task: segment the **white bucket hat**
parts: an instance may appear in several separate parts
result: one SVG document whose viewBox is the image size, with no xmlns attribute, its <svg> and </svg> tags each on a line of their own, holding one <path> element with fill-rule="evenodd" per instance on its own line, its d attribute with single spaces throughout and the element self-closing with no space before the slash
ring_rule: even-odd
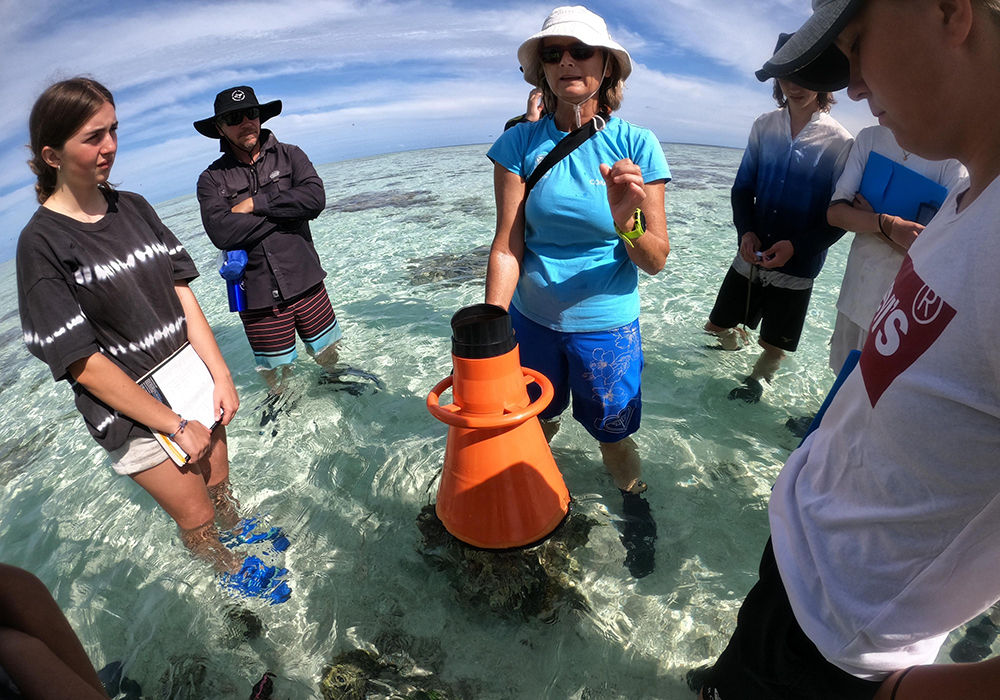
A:
<svg viewBox="0 0 1000 700">
<path fill-rule="evenodd" d="M 617 59 L 623 81 L 631 74 L 632 66 L 630 55 L 621 45 L 611 39 L 606 23 L 601 17 L 582 6 L 563 6 L 553 10 L 543 23 L 542 30 L 529 38 L 518 49 L 518 57 L 526 82 L 538 87 L 540 72 L 539 44 L 545 37 L 572 37 L 586 45 L 607 50 Z"/>
</svg>

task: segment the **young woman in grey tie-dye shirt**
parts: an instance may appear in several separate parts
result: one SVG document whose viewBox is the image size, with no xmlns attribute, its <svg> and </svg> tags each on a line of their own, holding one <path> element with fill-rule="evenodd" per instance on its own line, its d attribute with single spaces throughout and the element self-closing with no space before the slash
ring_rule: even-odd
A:
<svg viewBox="0 0 1000 700">
<path fill-rule="evenodd" d="M 178 524 L 184 545 L 222 571 L 235 568 L 237 561 L 220 543 L 214 521 L 231 528 L 238 519 L 228 485 L 228 457 L 225 429 L 239 406 L 236 390 L 210 328 L 188 284 L 198 273 L 189 254 L 140 195 L 112 190 L 107 182 L 117 149 L 117 122 L 113 98 L 106 88 L 92 80 L 77 78 L 51 85 L 38 99 L 29 118 L 33 169 L 40 206 L 19 237 L 17 256 L 18 297 L 25 343 L 32 354 L 48 364 L 56 381 L 68 380 L 90 434 L 109 452 L 116 473 L 127 475 L 145 489 Z M 216 417 L 222 422 L 214 432 L 196 421 L 189 422 L 140 388 L 135 381 L 185 344 L 189 341 L 214 376 Z M 151 430 L 174 435 L 177 443 L 191 456 L 190 464 L 178 469 L 151 435 Z"/>
</svg>

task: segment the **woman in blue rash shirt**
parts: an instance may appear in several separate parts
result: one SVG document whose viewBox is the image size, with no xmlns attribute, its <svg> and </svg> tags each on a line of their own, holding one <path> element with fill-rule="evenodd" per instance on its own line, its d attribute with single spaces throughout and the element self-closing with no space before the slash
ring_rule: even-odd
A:
<svg viewBox="0 0 1000 700">
<path fill-rule="evenodd" d="M 619 488 L 628 495 L 642 493 L 641 462 L 631 435 L 639 428 L 641 408 L 640 373 L 642 368 L 637 267 L 652 275 L 661 271 L 669 250 L 664 203 L 664 186 L 670 175 L 660 144 L 651 132 L 609 115 L 620 107 L 623 85 L 632 68 L 628 52 L 610 38 L 604 20 L 582 7 L 560 7 L 551 12 L 540 31 L 521 45 L 518 55 L 526 81 L 542 89 L 546 114 L 539 121 L 521 123 L 505 132 L 487 154 L 493 162 L 498 223 L 487 272 L 486 301 L 510 309 L 524 365 L 543 372 L 556 386 L 555 398 L 541 416 L 549 440 L 558 428 L 557 418 L 572 400 L 574 417 L 599 441 L 604 464 Z M 566 134 L 596 118 L 602 129 L 551 168 L 526 197 L 525 181 L 540 162 Z"/>
</svg>

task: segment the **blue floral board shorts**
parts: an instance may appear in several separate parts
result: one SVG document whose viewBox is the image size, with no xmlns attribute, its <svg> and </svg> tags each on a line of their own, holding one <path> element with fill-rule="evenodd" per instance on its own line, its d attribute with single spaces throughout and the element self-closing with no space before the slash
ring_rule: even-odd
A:
<svg viewBox="0 0 1000 700">
<path fill-rule="evenodd" d="M 616 443 L 639 429 L 641 416 L 641 394 L 640 377 L 644 365 L 638 320 L 619 328 L 592 332 L 559 332 L 533 322 L 511 305 L 510 312 L 522 366 L 542 372 L 552 383 L 555 391 L 553 401 L 538 417 L 542 419 L 556 418 L 569 406 L 572 397 L 573 416 L 598 442 Z M 540 389 L 534 383 L 527 388 L 533 401 L 540 395 Z"/>
</svg>

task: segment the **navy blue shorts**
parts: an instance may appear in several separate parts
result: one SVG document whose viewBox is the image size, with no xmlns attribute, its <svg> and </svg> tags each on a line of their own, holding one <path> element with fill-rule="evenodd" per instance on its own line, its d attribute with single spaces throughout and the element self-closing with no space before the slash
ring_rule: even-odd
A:
<svg viewBox="0 0 1000 700">
<path fill-rule="evenodd" d="M 538 417 L 544 419 L 551 419 L 561 414 L 569 405 L 572 396 L 573 415 L 598 442 L 616 443 L 639 429 L 641 416 L 641 390 L 640 381 L 643 359 L 638 321 L 611 330 L 591 332 L 562 332 L 553 330 L 531 321 L 511 305 L 510 314 L 519 347 L 521 365 L 541 372 L 552 382 L 555 392 L 552 402 Z M 540 394 L 537 385 L 529 385 L 532 401 Z"/>
<path fill-rule="evenodd" d="M 749 279 L 730 267 L 720 289 L 709 319 L 715 325 L 722 328 L 732 328 L 742 323 L 755 330 L 761 324 L 760 339 L 787 352 L 794 352 L 801 337 L 813 288 L 801 290 L 779 288 L 772 285 L 763 286 L 758 280 L 751 284 Z"/>
</svg>

